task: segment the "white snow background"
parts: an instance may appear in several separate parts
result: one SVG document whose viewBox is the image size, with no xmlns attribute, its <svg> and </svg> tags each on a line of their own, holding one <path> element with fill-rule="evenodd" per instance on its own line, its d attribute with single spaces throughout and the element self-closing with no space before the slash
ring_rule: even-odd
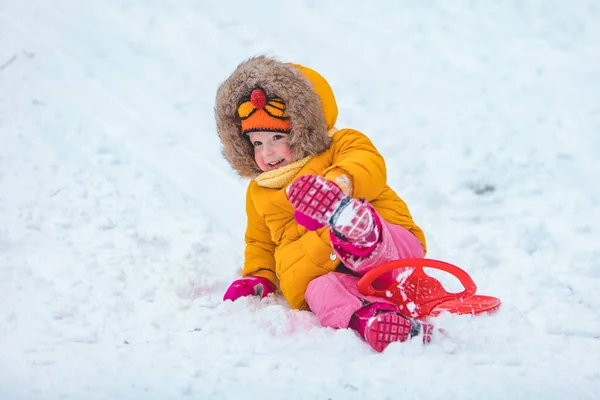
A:
<svg viewBox="0 0 600 400">
<path fill-rule="evenodd" d="M 595 0 L 449 1 L 158 1 L 2 0 L 0 4 L 0 399 L 529 399 L 600 399 L 600 4 Z M 434 322 L 454 335 L 455 342 L 439 339 L 427 347 L 415 342 L 392 344 L 383 354 L 375 353 L 351 331 L 322 328 L 311 313 L 291 310 L 281 297 L 222 303 L 222 294 L 243 265 L 244 201 L 246 182 L 236 176 L 220 153 L 213 112 L 216 89 L 242 60 L 263 53 L 310 66 L 325 75 L 335 91 L 340 110 L 337 128 L 352 127 L 365 132 L 386 157 L 389 182 L 409 206 L 428 239 L 429 257 L 451 262 L 470 272 L 481 293 L 501 297 L 501 311 L 489 316 L 441 316 Z"/>
</svg>

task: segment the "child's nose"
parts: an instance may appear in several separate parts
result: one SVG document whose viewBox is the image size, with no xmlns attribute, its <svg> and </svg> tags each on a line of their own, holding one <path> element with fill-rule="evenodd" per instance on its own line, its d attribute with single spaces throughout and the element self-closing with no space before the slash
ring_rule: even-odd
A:
<svg viewBox="0 0 600 400">
<path fill-rule="evenodd" d="M 274 153 L 274 146 L 273 146 L 270 144 L 265 144 L 264 148 L 265 150 L 266 155 L 270 155 Z"/>
</svg>

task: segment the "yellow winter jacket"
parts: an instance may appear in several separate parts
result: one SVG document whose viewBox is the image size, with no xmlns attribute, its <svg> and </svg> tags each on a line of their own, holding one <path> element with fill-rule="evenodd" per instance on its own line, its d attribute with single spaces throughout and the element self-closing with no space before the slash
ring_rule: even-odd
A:
<svg viewBox="0 0 600 400">
<path fill-rule="evenodd" d="M 296 222 L 293 216 L 294 210 L 286 196 L 285 189 L 271 189 L 260 186 L 253 180 L 248 187 L 246 205 L 248 224 L 245 237 L 246 241 L 245 260 L 243 275 L 258 275 L 268 279 L 279 286 L 285 298 L 294 309 L 308 309 L 304 295 L 310 281 L 335 269 L 340 263 L 333 252 L 329 237 L 329 230 L 325 227 L 313 232 L 307 230 Z M 298 175 L 315 174 L 325 176 L 335 168 L 340 168 L 352 179 L 354 191 L 352 197 L 363 198 L 369 201 L 383 218 L 391 223 L 403 226 L 414 234 L 425 247 L 425 240 L 422 230 L 414 223 L 406 205 L 386 183 L 386 167 L 382 157 L 367 137 L 358 131 L 350 129 L 343 129 L 334 134 L 331 146 L 327 151 L 314 157 L 301 170 Z"/>
</svg>

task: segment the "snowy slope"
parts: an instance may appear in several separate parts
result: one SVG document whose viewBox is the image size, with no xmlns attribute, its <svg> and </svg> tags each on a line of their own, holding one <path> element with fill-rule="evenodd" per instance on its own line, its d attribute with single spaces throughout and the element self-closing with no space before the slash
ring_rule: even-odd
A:
<svg viewBox="0 0 600 400">
<path fill-rule="evenodd" d="M 266 2 L 7 0 L 0 2 L 0 399 L 227 399 L 231 398 L 340 399 L 599 399 L 600 395 L 600 83 L 600 8 L 594 0 L 498 2 L 476 1 Z M 221 156 L 212 109 L 216 88 L 243 59 L 261 53 L 312 66 L 331 82 L 341 110 L 337 126 L 358 128 L 370 136 L 386 158 L 390 183 L 407 202 L 429 241 L 429 257 L 453 262 L 470 272 L 482 293 L 502 297 L 503 307 L 496 315 L 479 317 L 441 316 L 435 324 L 451 332 L 457 343 L 439 340 L 425 348 L 416 343 L 392 344 L 383 355 L 374 353 L 350 331 L 323 329 L 312 314 L 290 310 L 281 298 L 221 303 L 222 294 L 242 266 L 245 181 L 237 178 Z"/>
</svg>

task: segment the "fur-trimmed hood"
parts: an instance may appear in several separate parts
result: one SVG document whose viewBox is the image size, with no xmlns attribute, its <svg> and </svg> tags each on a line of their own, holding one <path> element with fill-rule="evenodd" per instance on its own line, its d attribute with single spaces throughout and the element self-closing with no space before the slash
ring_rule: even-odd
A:
<svg viewBox="0 0 600 400">
<path fill-rule="evenodd" d="M 292 124 L 289 143 L 296 160 L 310 155 L 314 156 L 328 149 L 332 141 L 328 136 L 328 130 L 334 127 L 337 117 L 337 105 L 332 91 L 326 80 L 315 71 L 300 65 L 284 63 L 264 56 L 252 57 L 239 65 L 233 73 L 218 89 L 216 98 L 215 113 L 218 133 L 223 146 L 223 154 L 232 166 L 242 177 L 253 178 L 262 173 L 254 161 L 254 151 L 248 139 L 241 135 L 241 122 L 236 110 L 242 99 L 250 94 L 253 89 L 260 87 L 265 90 L 268 96 L 277 96 L 283 99 Z"/>
</svg>

